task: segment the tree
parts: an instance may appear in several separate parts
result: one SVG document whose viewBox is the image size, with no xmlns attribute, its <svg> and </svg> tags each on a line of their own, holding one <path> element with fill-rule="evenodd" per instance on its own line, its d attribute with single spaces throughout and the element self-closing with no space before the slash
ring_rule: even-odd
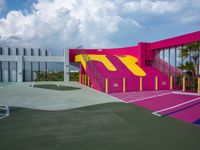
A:
<svg viewBox="0 0 200 150">
<path fill-rule="evenodd" d="M 199 66 L 199 56 L 200 46 L 200 42 L 196 42 L 194 43 L 188 44 L 181 49 L 181 52 L 179 57 L 184 58 L 182 59 L 187 61 L 186 62 L 185 64 L 181 64 L 179 67 L 180 69 L 185 71 L 186 75 L 191 76 L 198 76 Z M 188 61 L 189 56 L 190 58 Z"/>
</svg>

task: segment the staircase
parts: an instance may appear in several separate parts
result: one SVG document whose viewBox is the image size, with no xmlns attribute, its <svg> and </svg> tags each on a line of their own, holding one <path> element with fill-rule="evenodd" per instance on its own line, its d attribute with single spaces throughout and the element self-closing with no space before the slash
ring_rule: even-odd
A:
<svg viewBox="0 0 200 150">
<path fill-rule="evenodd" d="M 86 54 L 88 53 L 83 53 L 82 56 L 83 60 L 84 60 L 85 66 L 84 68 L 86 73 L 89 78 L 91 85 L 96 89 L 103 92 L 109 92 L 107 93 L 117 92 L 121 92 L 124 90 L 124 86 L 125 86 L 125 90 L 126 92 L 133 91 L 139 91 L 140 89 L 141 80 L 140 77 L 134 74 L 128 69 L 126 65 L 121 62 L 117 56 L 113 55 L 106 55 L 110 62 L 115 66 L 117 70 L 115 71 L 110 71 L 105 67 L 103 63 L 96 61 L 91 60 L 90 56 Z M 160 72 L 156 69 L 150 66 L 142 68 L 146 74 L 146 76 L 142 78 L 143 90 L 155 90 L 155 77 L 158 76 L 159 78 L 158 89 L 169 89 L 169 80 L 168 76 L 165 75 Z M 106 86 L 108 87 L 108 91 L 106 91 Z M 107 79 L 107 84 L 106 82 Z"/>
</svg>

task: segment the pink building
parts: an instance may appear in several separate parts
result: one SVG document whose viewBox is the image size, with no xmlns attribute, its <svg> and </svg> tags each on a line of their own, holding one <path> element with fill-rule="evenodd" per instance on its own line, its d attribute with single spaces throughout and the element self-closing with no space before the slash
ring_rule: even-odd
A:
<svg viewBox="0 0 200 150">
<path fill-rule="evenodd" d="M 109 93 L 116 92 L 123 92 L 143 90 L 156 90 L 171 89 L 176 87 L 176 81 L 173 80 L 173 78 L 181 75 L 183 70 L 180 70 L 178 67 L 182 64 L 186 63 L 187 61 L 191 61 L 192 54 L 189 55 L 188 58 L 184 59 L 180 57 L 180 53 L 186 44 L 192 43 L 200 41 L 200 31 L 192 33 L 171 38 L 151 43 L 141 42 L 134 46 L 122 48 L 100 49 L 70 49 L 70 62 L 80 62 L 80 82 L 103 92 Z M 198 64 L 200 64 L 200 56 L 198 59 Z M 198 51 L 199 53 L 200 49 L 199 47 Z"/>
</svg>

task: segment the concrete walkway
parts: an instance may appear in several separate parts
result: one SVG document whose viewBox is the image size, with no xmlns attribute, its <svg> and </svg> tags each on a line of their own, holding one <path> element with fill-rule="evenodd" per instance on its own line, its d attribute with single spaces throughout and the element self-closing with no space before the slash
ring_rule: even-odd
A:
<svg viewBox="0 0 200 150">
<path fill-rule="evenodd" d="M 63 110 L 76 108 L 93 105 L 112 102 L 120 102 L 120 101 L 113 97 L 103 93 L 97 91 L 86 86 L 82 85 L 77 82 L 58 82 L 59 84 L 64 85 L 76 87 L 80 87 L 81 89 L 80 90 L 66 91 L 49 90 L 45 89 L 31 87 L 33 83 L 18 83 L 14 84 L 11 86 L 6 86 L 2 88 L 0 88 L 0 105 L 5 105 L 9 106 L 22 107 L 35 109 L 46 110 Z M 57 84 L 54 82 L 36 82 L 33 84 L 41 84 L 46 83 L 44 84 L 50 83 Z"/>
</svg>

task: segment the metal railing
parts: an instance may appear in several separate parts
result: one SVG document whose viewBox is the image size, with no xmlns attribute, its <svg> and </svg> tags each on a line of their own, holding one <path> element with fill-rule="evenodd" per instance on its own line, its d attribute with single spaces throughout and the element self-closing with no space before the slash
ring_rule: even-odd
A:
<svg viewBox="0 0 200 150">
<path fill-rule="evenodd" d="M 164 76 L 165 77 L 151 76 L 148 76 L 144 77 L 124 77 L 114 78 L 116 77 L 111 78 L 107 78 L 107 84 L 105 84 L 108 93 L 119 92 L 124 92 L 139 91 L 156 90 L 169 90 L 170 88 L 170 80 L 168 77 Z"/>
<path fill-rule="evenodd" d="M 164 75 L 159 77 L 157 76 L 136 77 L 104 77 L 99 71 L 95 62 L 88 60 L 91 60 L 86 50 L 83 50 L 82 56 L 85 61 L 87 65 L 86 65 L 92 75 L 94 80 L 96 80 L 97 83 L 100 87 L 102 92 L 110 93 L 115 92 L 126 92 L 135 91 L 156 90 L 178 90 L 190 92 L 195 92 L 200 94 L 200 78 L 198 77 L 179 77 L 169 76 L 171 77 Z"/>
<path fill-rule="evenodd" d="M 173 77 L 173 89 L 176 90 L 180 90 L 190 92 L 197 92 L 199 93 L 198 89 L 200 85 L 198 83 L 200 79 L 198 78 L 200 77 Z"/>
<path fill-rule="evenodd" d="M 0 119 L 2 119 L 8 117 L 10 115 L 9 108 L 8 106 L 0 106 Z"/>
<path fill-rule="evenodd" d="M 92 61 L 88 61 L 91 60 L 89 55 L 88 55 L 87 51 L 83 49 L 82 58 L 83 56 L 83 58 L 86 63 L 86 71 L 88 67 L 88 69 L 89 69 L 91 73 L 93 78 L 94 78 L 100 87 L 102 92 L 105 92 L 105 80 L 106 78 L 102 76 L 102 75 L 98 70 L 96 67 L 94 62 Z"/>
</svg>

